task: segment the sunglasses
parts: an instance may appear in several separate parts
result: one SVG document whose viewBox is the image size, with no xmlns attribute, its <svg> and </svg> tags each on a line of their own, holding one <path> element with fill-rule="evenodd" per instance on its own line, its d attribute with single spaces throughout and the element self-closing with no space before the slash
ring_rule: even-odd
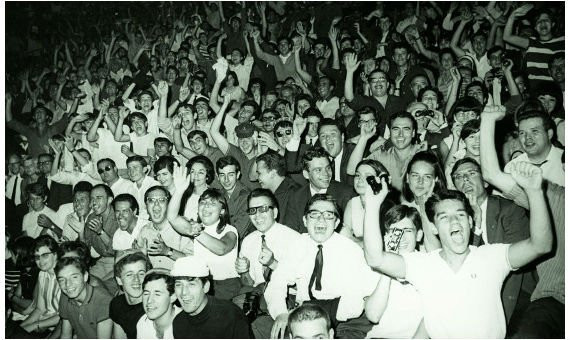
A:
<svg viewBox="0 0 570 340">
<path fill-rule="evenodd" d="M 265 205 L 267 206 L 263 206 L 248 208 L 246 211 L 249 216 L 254 215 L 257 213 L 264 213 L 275 207 L 271 206 Z"/>
<path fill-rule="evenodd" d="M 292 131 L 290 130 L 286 130 L 284 131 L 280 131 L 276 132 L 277 137 L 283 137 L 285 135 L 291 135 L 292 133 Z"/>
<path fill-rule="evenodd" d="M 97 170 L 99 174 L 102 174 L 103 172 L 107 172 L 112 170 L 114 168 L 110 166 L 106 166 L 105 168 L 101 169 L 99 169 Z"/>
</svg>

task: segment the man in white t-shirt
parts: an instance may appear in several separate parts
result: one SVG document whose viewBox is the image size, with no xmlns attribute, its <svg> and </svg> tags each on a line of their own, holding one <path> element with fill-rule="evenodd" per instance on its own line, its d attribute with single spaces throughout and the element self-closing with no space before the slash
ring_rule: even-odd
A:
<svg viewBox="0 0 570 340">
<path fill-rule="evenodd" d="M 387 190 L 375 195 L 368 189 L 365 200 L 364 248 L 368 264 L 375 269 L 397 279 L 404 279 L 413 284 L 418 291 L 422 300 L 424 313 L 424 323 L 430 338 L 504 338 L 506 334 L 506 325 L 501 299 L 501 289 L 505 278 L 511 270 L 520 268 L 552 250 L 553 238 L 548 210 L 542 188 L 543 179 L 540 168 L 529 163 L 521 162 L 513 166 L 511 170 L 512 177 L 524 190 L 530 203 L 530 238 L 511 244 L 489 244 L 477 248 L 469 245 L 471 230 L 473 226 L 473 212 L 466 197 L 458 191 L 450 191 L 432 195 L 426 203 L 426 213 L 431 223 L 427 226 L 440 237 L 442 248 L 428 253 L 410 253 L 403 256 L 384 251 L 378 223 L 379 219 L 379 209 L 386 195 Z"/>
<path fill-rule="evenodd" d="M 55 224 L 49 222 L 58 220 L 56 212 L 46 206 L 46 204 L 49 194 L 49 190 L 46 184 L 42 182 L 39 182 L 28 185 L 26 189 L 28 197 L 28 204 L 30 208 L 29 212 L 23 217 L 22 230 L 25 235 L 35 238 L 46 233 L 58 240 L 61 235 L 61 228 Z"/>
<path fill-rule="evenodd" d="M 139 320 L 136 326 L 137 330 L 137 338 L 142 339 L 174 339 L 172 327 L 172 322 L 177 315 L 183 310 L 175 305 L 176 297 L 174 290 L 175 280 L 169 275 L 169 271 L 165 269 L 152 269 L 146 273 L 143 283 L 143 287 L 142 302 L 145 313 Z"/>
<path fill-rule="evenodd" d="M 139 206 L 135 197 L 129 194 L 122 194 L 115 197 L 112 203 L 119 228 L 114 233 L 112 241 L 112 247 L 114 251 L 119 251 L 131 249 L 141 229 L 148 221 L 137 216 L 139 213 Z"/>
</svg>

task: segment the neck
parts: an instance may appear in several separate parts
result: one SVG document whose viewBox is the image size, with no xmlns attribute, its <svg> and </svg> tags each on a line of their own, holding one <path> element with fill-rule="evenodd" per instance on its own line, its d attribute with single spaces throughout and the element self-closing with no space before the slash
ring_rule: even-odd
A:
<svg viewBox="0 0 570 340">
<path fill-rule="evenodd" d="M 402 159 L 408 157 L 413 151 L 411 143 L 410 145 L 405 148 L 401 149 L 395 148 L 394 149 L 399 158 Z"/>
<path fill-rule="evenodd" d="M 48 126 L 47 123 L 48 122 L 37 122 L 36 125 L 36 127 L 38 131 L 42 131 L 46 130 Z"/>
<path fill-rule="evenodd" d="M 116 183 L 119 179 L 119 176 L 118 176 L 113 179 L 109 181 L 108 186 L 110 187 Z"/>
<path fill-rule="evenodd" d="M 141 187 L 146 176 L 142 176 L 139 180 L 135 182 L 137 186 L 138 187 L 140 188 Z"/>
<path fill-rule="evenodd" d="M 408 63 L 403 64 L 405 65 L 398 66 L 398 74 L 403 74 L 407 73 L 408 69 Z"/>
<path fill-rule="evenodd" d="M 87 297 L 87 287 L 88 283 L 85 283 L 83 288 L 80 294 L 74 300 L 81 305 L 84 303 Z"/>
<path fill-rule="evenodd" d="M 106 219 L 111 211 L 111 209 L 108 205 L 107 207 L 108 208 L 99 215 L 102 217 L 103 221 L 104 220 Z"/>
<path fill-rule="evenodd" d="M 128 226 L 127 231 L 129 234 L 133 234 L 132 233 L 138 221 L 138 218 L 135 217 L 135 218 L 129 226 Z"/>
<path fill-rule="evenodd" d="M 125 297 L 128 305 L 134 305 L 138 304 L 142 302 L 142 295 L 136 298 L 134 297 L 129 296 L 128 294 L 125 294 Z"/>
<path fill-rule="evenodd" d="M 190 313 L 188 313 L 192 316 L 194 316 L 198 314 L 203 311 L 206 306 L 208 302 L 208 299 L 209 298 L 205 297 L 202 303 L 199 308 L 197 308 L 194 312 Z"/>
<path fill-rule="evenodd" d="M 175 315 L 175 309 L 172 304 L 170 307 L 168 311 L 166 312 L 161 316 L 153 321 L 154 328 L 162 332 L 172 325 L 172 320 L 174 319 Z"/>
<path fill-rule="evenodd" d="M 284 181 L 285 177 L 277 177 L 276 181 L 273 184 L 270 189 L 270 190 L 274 193 L 281 184 Z"/>
<path fill-rule="evenodd" d="M 452 269 L 456 273 L 461 267 L 470 251 L 469 247 L 468 246 L 465 252 L 461 254 L 457 254 L 450 250 L 445 248 L 447 247 L 443 247 L 440 253 L 440 255 Z"/>
<path fill-rule="evenodd" d="M 204 183 L 204 184 L 198 187 L 199 186 L 195 186 L 193 192 L 196 194 L 201 195 L 204 191 L 208 189 L 208 185 Z"/>
<path fill-rule="evenodd" d="M 482 205 L 485 200 L 486 200 L 488 196 L 485 190 L 483 190 L 483 193 L 477 197 L 477 203 L 480 207 Z"/>
<path fill-rule="evenodd" d="M 538 40 L 545 41 L 552 39 L 552 33 L 549 33 L 545 35 L 540 35 Z"/>
<path fill-rule="evenodd" d="M 169 223 L 167 219 L 165 218 L 162 222 L 156 223 L 153 222 L 153 226 L 156 230 L 160 231 L 164 229 L 167 225 Z"/>
<path fill-rule="evenodd" d="M 319 189 L 315 187 L 312 183 L 310 183 L 310 187 L 313 191 L 317 192 L 321 190 L 323 189 Z M 328 189 L 327 187 L 326 189 Z M 329 183 L 330 185 L 330 182 Z"/>
<path fill-rule="evenodd" d="M 539 154 L 533 155 L 531 155 L 527 154 L 529 161 L 533 163 L 540 163 L 544 161 L 547 157 L 550 152 L 552 145 L 549 145 L 544 151 Z"/>
</svg>

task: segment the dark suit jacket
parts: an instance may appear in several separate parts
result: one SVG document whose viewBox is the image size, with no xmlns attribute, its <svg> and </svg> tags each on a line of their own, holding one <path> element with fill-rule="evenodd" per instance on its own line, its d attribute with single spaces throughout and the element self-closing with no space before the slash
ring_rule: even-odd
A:
<svg viewBox="0 0 570 340">
<path fill-rule="evenodd" d="M 51 181 L 47 206 L 55 211 L 57 211 L 62 204 L 70 203 L 73 202 L 73 186 L 59 183 Z M 38 179 L 38 182 L 44 182 L 47 186 L 47 179 L 43 176 Z"/>
<path fill-rule="evenodd" d="M 288 210 L 288 206 L 293 202 L 292 196 L 302 185 L 288 177 L 285 177 L 283 181 L 274 193 L 278 203 L 279 214 L 278 219 L 278 223 L 284 224 L 285 219 L 285 215 Z"/>
<path fill-rule="evenodd" d="M 487 238 L 490 244 L 501 243 L 512 244 L 530 237 L 529 224 L 529 219 L 526 210 L 518 206 L 513 202 L 498 196 L 490 195 L 488 199 L 486 214 L 486 228 Z M 507 323 L 512 315 L 517 302 L 522 283 L 523 276 L 525 273 L 518 271 L 509 274 L 504 282 L 502 293 L 502 299 Z"/>
<path fill-rule="evenodd" d="M 309 183 L 294 192 L 290 199 L 285 217 L 284 218 L 284 224 L 300 233 L 306 233 L 307 230 L 303 222 L 303 214 L 307 203 L 311 197 Z M 338 204 L 341 211 L 339 212 L 342 219 L 344 209 L 349 200 L 356 195 L 352 187 L 345 184 L 334 181 L 331 181 L 326 193 L 333 196 Z"/>
<path fill-rule="evenodd" d="M 298 151 L 294 152 L 286 151 L 285 155 L 287 166 L 287 170 L 289 174 L 302 174 L 302 159 L 306 151 L 313 147 L 308 144 L 301 144 Z M 343 143 L 343 153 L 341 161 L 340 178 L 341 182 L 348 185 L 352 187 L 354 182 L 354 176 L 348 175 L 346 171 L 349 159 L 356 145 L 351 143 Z M 296 177 L 295 180 L 298 181 Z M 334 167 L 333 170 L 334 173 Z"/>
<path fill-rule="evenodd" d="M 226 197 L 230 216 L 230 223 L 237 229 L 240 242 L 250 232 L 255 229 L 251 223 L 246 211 L 247 207 L 248 207 L 247 198 L 250 191 L 241 181 L 236 181 L 236 187 L 229 198 L 226 191 L 222 189 Z"/>
</svg>

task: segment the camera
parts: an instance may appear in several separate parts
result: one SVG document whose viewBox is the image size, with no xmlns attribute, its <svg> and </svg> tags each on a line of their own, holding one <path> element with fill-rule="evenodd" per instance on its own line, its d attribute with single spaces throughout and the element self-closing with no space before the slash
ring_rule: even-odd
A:
<svg viewBox="0 0 570 340">
<path fill-rule="evenodd" d="M 373 176 L 368 176 L 366 179 L 367 183 L 369 184 L 373 191 L 375 195 L 379 193 L 380 192 L 382 188 L 382 184 L 381 179 L 384 178 L 387 184 L 389 179 L 387 174 L 383 174 L 379 176 L 380 182 L 376 182 L 375 177 Z"/>
<path fill-rule="evenodd" d="M 434 117 L 435 115 L 433 110 L 426 109 L 426 110 L 417 111 L 415 115 L 417 117 L 423 117 L 425 116 Z"/>
</svg>

